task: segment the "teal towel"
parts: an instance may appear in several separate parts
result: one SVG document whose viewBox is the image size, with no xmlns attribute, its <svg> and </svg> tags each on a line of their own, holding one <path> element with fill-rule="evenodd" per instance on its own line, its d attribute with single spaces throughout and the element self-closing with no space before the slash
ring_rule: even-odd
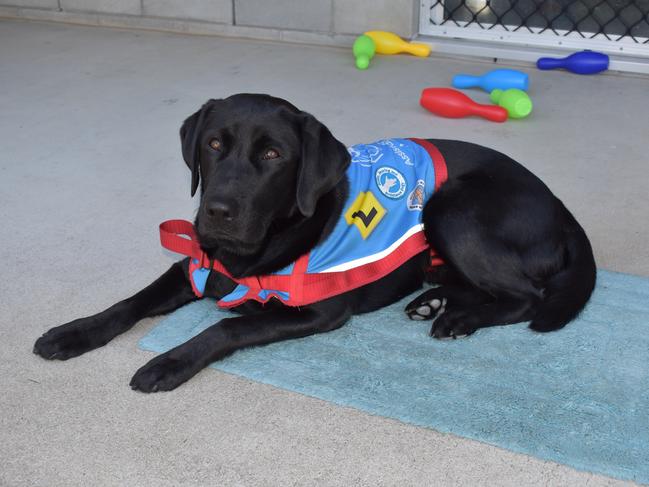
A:
<svg viewBox="0 0 649 487">
<path fill-rule="evenodd" d="M 315 336 L 240 351 L 211 367 L 275 386 L 372 413 L 474 439 L 586 470 L 640 482 L 649 481 L 649 279 L 599 270 L 597 288 L 586 310 L 563 330 L 547 334 L 532 333 L 524 324 L 484 329 L 467 338 L 454 341 L 437 341 L 428 336 L 430 322 L 409 321 L 402 310 L 411 297 L 384 309 L 354 318 L 341 329 Z M 219 311 L 212 300 L 204 300 L 184 306 L 162 321 L 140 341 L 141 348 L 161 353 L 183 342 L 230 313 Z"/>
</svg>

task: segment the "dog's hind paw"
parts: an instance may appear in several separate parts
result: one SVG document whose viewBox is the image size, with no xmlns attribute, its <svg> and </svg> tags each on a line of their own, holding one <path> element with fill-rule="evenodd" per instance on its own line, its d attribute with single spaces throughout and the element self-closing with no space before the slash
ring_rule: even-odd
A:
<svg viewBox="0 0 649 487">
<path fill-rule="evenodd" d="M 437 319 L 433 324 L 430 331 L 430 336 L 441 340 L 463 338 L 475 332 L 477 328 L 469 323 L 469 317 L 463 313 L 450 311 Z"/>
<path fill-rule="evenodd" d="M 441 295 L 441 291 L 440 288 L 434 288 L 425 292 L 406 306 L 405 311 L 409 318 L 413 320 L 434 320 L 444 312 L 446 308 L 447 299 Z"/>
</svg>

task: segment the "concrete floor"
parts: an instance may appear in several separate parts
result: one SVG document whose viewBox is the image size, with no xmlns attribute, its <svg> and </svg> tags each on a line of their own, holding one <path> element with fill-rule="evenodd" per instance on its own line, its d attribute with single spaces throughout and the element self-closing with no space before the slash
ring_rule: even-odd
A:
<svg viewBox="0 0 649 487">
<path fill-rule="evenodd" d="M 192 217 L 195 202 L 189 199 L 189 175 L 180 156 L 178 130 L 182 120 L 208 98 L 240 92 L 266 92 L 286 98 L 321 118 L 344 143 L 368 142 L 385 136 L 449 137 L 490 145 L 519 159 L 548 183 L 580 220 L 590 235 L 600 267 L 649 276 L 647 177 L 648 79 L 615 75 L 587 77 L 531 70 L 535 112 L 529 120 L 498 125 L 477 119 L 449 120 L 433 117 L 418 107 L 419 91 L 426 86 L 447 86 L 454 72 L 484 72 L 490 65 L 436 58 L 423 60 L 404 56 L 377 58 L 368 72 L 354 70 L 348 50 L 48 24 L 1 21 L 0 26 L 0 211 L 2 268 L 0 322 L 0 486 L 341 485 L 622 485 L 616 481 L 471 441 L 341 407 L 208 369 L 174 392 L 146 395 L 129 390 L 128 379 L 153 356 L 136 348 L 136 340 L 154 324 L 150 319 L 104 348 L 68 362 L 47 362 L 31 354 L 32 341 L 48 328 L 104 308 L 149 283 L 173 261 L 158 245 L 157 224 L 165 218 Z"/>
</svg>

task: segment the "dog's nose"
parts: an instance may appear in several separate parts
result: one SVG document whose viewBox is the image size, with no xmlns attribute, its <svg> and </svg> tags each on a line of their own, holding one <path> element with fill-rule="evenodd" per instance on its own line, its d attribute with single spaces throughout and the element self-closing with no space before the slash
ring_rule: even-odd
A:
<svg viewBox="0 0 649 487">
<path fill-rule="evenodd" d="M 231 205 L 226 202 L 219 200 L 213 200 L 207 204 L 205 209 L 208 216 L 215 219 L 222 221 L 231 221 L 233 218 L 233 209 Z"/>
</svg>

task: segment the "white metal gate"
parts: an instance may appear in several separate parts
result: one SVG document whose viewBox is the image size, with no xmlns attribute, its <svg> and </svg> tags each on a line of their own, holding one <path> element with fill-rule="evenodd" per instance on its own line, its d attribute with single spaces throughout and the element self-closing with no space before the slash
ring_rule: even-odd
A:
<svg viewBox="0 0 649 487">
<path fill-rule="evenodd" d="M 486 52 L 507 46 L 521 52 L 523 48 L 557 48 L 570 50 L 589 49 L 605 52 L 622 60 L 619 67 L 623 70 L 622 64 L 645 64 L 638 69 L 626 69 L 649 72 L 649 0 L 632 1 L 614 0 L 580 0 L 576 1 L 556 0 L 421 0 L 420 33 L 445 39 L 459 39 L 467 41 L 467 54 L 476 53 L 475 46 L 479 45 Z"/>
</svg>

